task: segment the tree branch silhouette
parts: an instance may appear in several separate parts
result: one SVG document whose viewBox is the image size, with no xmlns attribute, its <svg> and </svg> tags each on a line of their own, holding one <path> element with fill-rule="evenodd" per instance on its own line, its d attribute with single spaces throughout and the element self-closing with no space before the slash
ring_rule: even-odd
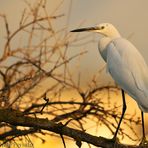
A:
<svg viewBox="0 0 148 148">
<path fill-rule="evenodd" d="M 115 143 L 109 139 L 103 137 L 99 137 L 91 135 L 87 133 L 86 132 L 71 128 L 62 124 L 60 121 L 60 123 L 56 123 L 47 119 L 41 118 L 35 118 L 27 116 L 24 116 L 23 112 L 17 111 L 18 110 L 6 109 L 0 109 L 0 120 L 1 122 L 5 122 L 15 126 L 22 126 L 29 127 L 32 129 L 24 130 L 17 130 L 6 133 L 2 135 L 0 139 L 3 139 L 8 136 L 18 136 L 28 134 L 35 132 L 36 132 L 41 129 L 45 130 L 70 137 L 77 141 L 77 140 L 86 142 L 92 144 L 96 146 L 99 146 L 107 148 L 115 147 L 120 148 L 143 148 L 139 146 L 125 145 L 118 142 Z"/>
</svg>

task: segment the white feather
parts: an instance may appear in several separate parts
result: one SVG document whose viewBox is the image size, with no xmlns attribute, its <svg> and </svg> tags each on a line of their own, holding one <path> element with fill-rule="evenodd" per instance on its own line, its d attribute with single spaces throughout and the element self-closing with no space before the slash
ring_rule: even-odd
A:
<svg viewBox="0 0 148 148">
<path fill-rule="evenodd" d="M 110 73 L 113 78 L 120 86 L 122 88 L 132 97 L 136 100 L 138 104 L 142 111 L 147 112 L 148 112 L 148 68 L 143 58 L 139 52 L 128 40 L 122 38 L 118 38 L 113 40 L 107 45 L 106 49 L 107 51 L 107 66 Z"/>
</svg>

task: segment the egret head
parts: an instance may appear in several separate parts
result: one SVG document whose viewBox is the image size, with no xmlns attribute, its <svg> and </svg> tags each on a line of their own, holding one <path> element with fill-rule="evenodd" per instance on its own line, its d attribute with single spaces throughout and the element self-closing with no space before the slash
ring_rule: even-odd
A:
<svg viewBox="0 0 148 148">
<path fill-rule="evenodd" d="M 112 38 L 116 38 L 121 36 L 120 35 L 118 31 L 112 24 L 108 23 L 103 23 L 101 24 L 100 24 L 94 27 L 82 28 L 73 30 L 70 32 L 81 32 L 85 31 L 96 32 L 108 37 Z"/>
</svg>

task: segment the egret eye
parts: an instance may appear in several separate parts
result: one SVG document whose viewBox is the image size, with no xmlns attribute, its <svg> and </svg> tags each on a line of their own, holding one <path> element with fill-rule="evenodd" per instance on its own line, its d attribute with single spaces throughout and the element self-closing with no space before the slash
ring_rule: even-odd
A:
<svg viewBox="0 0 148 148">
<path fill-rule="evenodd" d="M 106 26 L 101 26 L 101 29 L 104 29 L 105 27 Z"/>
</svg>

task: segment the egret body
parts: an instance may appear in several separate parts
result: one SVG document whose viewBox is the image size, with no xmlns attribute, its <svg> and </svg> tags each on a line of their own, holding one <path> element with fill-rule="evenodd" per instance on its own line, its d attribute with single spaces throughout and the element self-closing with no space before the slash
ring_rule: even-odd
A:
<svg viewBox="0 0 148 148">
<path fill-rule="evenodd" d="M 142 56 L 133 44 L 124 38 L 121 37 L 119 32 L 118 31 L 112 24 L 108 23 L 104 23 L 100 24 L 95 27 L 84 28 L 73 30 L 71 31 L 74 32 L 78 32 L 87 31 L 96 32 L 103 35 L 99 42 L 99 51 L 102 57 L 106 63 L 107 69 L 110 74 L 117 84 L 121 87 L 122 91 L 123 103 L 123 110 L 122 114 L 115 136 L 116 137 L 119 127 L 125 111 L 126 110 L 126 106 L 124 94 L 124 91 L 128 93 L 137 103 L 142 112 L 143 130 L 143 139 L 145 140 L 143 111 L 144 112 L 148 112 L 148 67 L 145 62 L 143 57 Z"/>
</svg>

